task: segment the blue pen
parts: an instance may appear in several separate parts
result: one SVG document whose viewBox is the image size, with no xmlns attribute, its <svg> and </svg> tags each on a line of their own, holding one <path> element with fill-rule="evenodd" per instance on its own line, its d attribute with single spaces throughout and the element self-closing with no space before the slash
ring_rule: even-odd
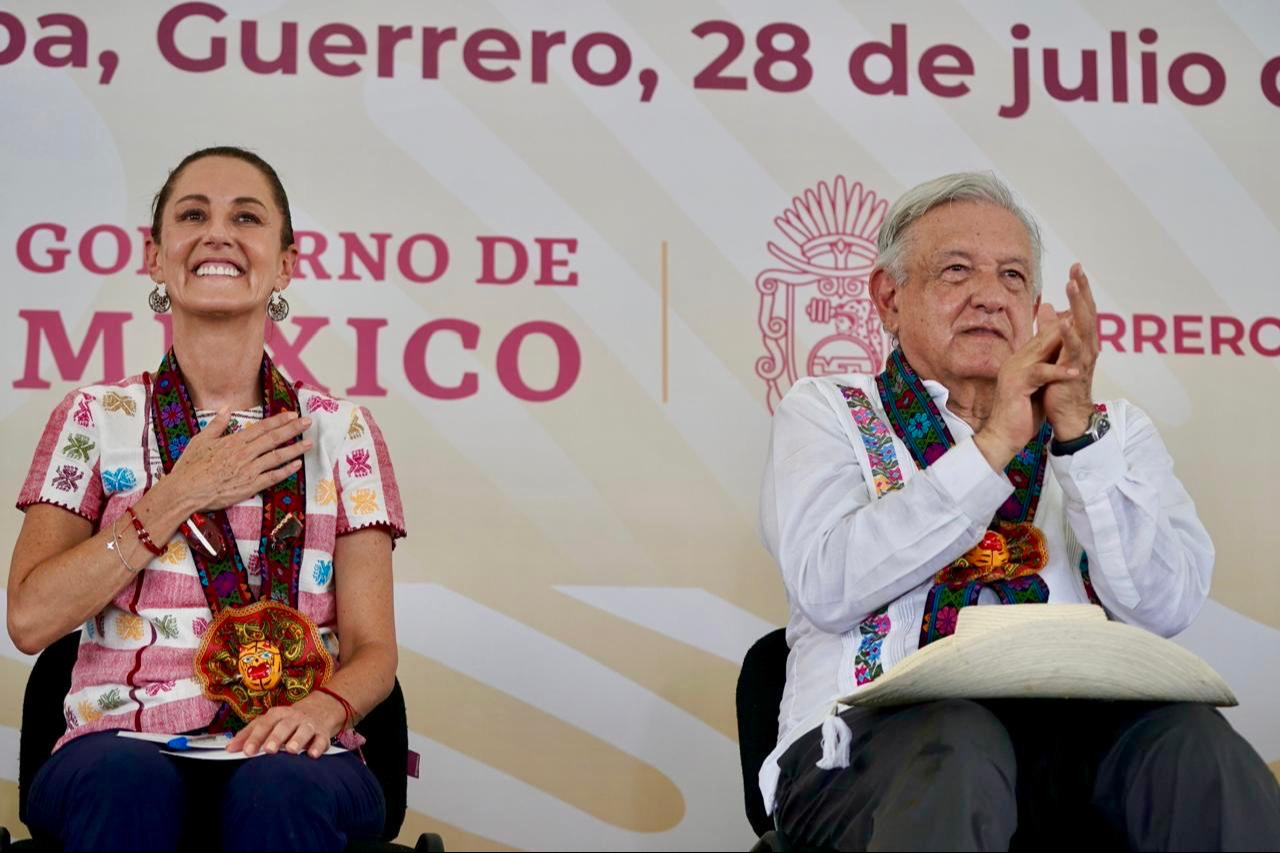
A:
<svg viewBox="0 0 1280 853">
<path fill-rule="evenodd" d="M 179 736 L 169 739 L 166 743 L 166 748 L 177 751 L 185 751 L 199 745 L 210 744 L 216 744 L 231 737 L 230 731 L 218 734 L 187 736 Z"/>
</svg>

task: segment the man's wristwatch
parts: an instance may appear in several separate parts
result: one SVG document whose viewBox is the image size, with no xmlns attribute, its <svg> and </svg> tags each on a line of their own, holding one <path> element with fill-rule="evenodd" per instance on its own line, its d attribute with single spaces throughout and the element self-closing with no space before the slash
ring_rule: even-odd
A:
<svg viewBox="0 0 1280 853">
<path fill-rule="evenodd" d="M 1110 430 L 1110 421 L 1106 412 L 1095 410 L 1091 415 L 1085 432 L 1077 438 L 1065 441 L 1059 441 L 1056 437 L 1050 442 L 1050 454 L 1060 456 L 1071 455 L 1080 450 L 1091 445 L 1103 437 Z"/>
</svg>

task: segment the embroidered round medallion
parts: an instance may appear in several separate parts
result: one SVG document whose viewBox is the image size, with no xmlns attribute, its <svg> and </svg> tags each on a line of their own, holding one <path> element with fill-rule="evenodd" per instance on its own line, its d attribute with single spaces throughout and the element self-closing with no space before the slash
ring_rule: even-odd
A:
<svg viewBox="0 0 1280 853">
<path fill-rule="evenodd" d="M 205 696 L 214 701 L 226 702 L 240 719 L 249 721 L 275 706 L 294 704 L 331 678 L 335 664 L 320 637 L 317 627 L 305 614 L 278 601 L 262 600 L 245 607 L 222 609 L 206 631 L 194 660 L 196 674 L 202 685 Z"/>
</svg>

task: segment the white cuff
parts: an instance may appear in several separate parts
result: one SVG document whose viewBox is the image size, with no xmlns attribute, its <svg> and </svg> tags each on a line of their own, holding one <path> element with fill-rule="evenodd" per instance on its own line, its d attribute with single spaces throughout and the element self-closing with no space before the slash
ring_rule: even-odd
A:
<svg viewBox="0 0 1280 853">
<path fill-rule="evenodd" d="M 1120 439 L 1113 430 L 1094 443 L 1070 455 L 1050 455 L 1050 463 L 1068 501 L 1080 506 L 1087 505 L 1100 497 L 1123 479 L 1128 468 Z"/>
<path fill-rule="evenodd" d="M 986 527 L 997 510 L 1014 491 L 1014 487 L 1003 472 L 996 472 L 971 437 L 958 443 L 934 462 L 926 472 L 973 523 Z"/>
</svg>

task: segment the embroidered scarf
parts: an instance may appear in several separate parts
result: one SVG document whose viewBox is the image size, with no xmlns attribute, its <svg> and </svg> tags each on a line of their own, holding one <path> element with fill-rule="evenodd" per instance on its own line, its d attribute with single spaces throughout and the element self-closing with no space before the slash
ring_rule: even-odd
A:
<svg viewBox="0 0 1280 853">
<path fill-rule="evenodd" d="M 1052 430 L 1046 422 L 1035 437 L 1006 465 L 1005 472 L 1016 490 L 999 509 L 983 539 L 971 551 L 937 573 L 926 600 L 920 635 L 920 647 L 954 632 L 959 608 L 976 603 L 983 586 L 990 586 L 1004 604 L 1048 601 L 1050 589 L 1038 573 L 1047 563 L 1048 556 L 1043 534 L 1032 525 L 1040 499 L 1047 462 L 1047 449 Z M 899 348 L 894 350 L 875 382 L 890 424 L 921 469 L 925 469 L 956 443 L 938 408 Z"/>
<path fill-rule="evenodd" d="M 262 494 L 262 520 L 256 564 L 263 573 L 262 597 L 297 608 L 300 572 L 305 538 L 305 477 L 303 467 Z M 152 415 L 164 472 L 169 475 L 185 448 L 201 429 L 174 352 L 170 348 L 154 377 Z M 189 548 L 209 607 L 215 616 L 224 608 L 244 607 L 256 601 L 247 569 L 237 547 L 235 534 L 224 510 L 203 512 L 220 532 L 225 546 L 218 557 L 212 557 L 198 546 Z M 296 392 L 264 352 L 260 373 L 265 418 L 290 410 L 301 413 Z M 286 522 L 290 536 L 272 535 L 289 514 L 296 523 Z"/>
</svg>

